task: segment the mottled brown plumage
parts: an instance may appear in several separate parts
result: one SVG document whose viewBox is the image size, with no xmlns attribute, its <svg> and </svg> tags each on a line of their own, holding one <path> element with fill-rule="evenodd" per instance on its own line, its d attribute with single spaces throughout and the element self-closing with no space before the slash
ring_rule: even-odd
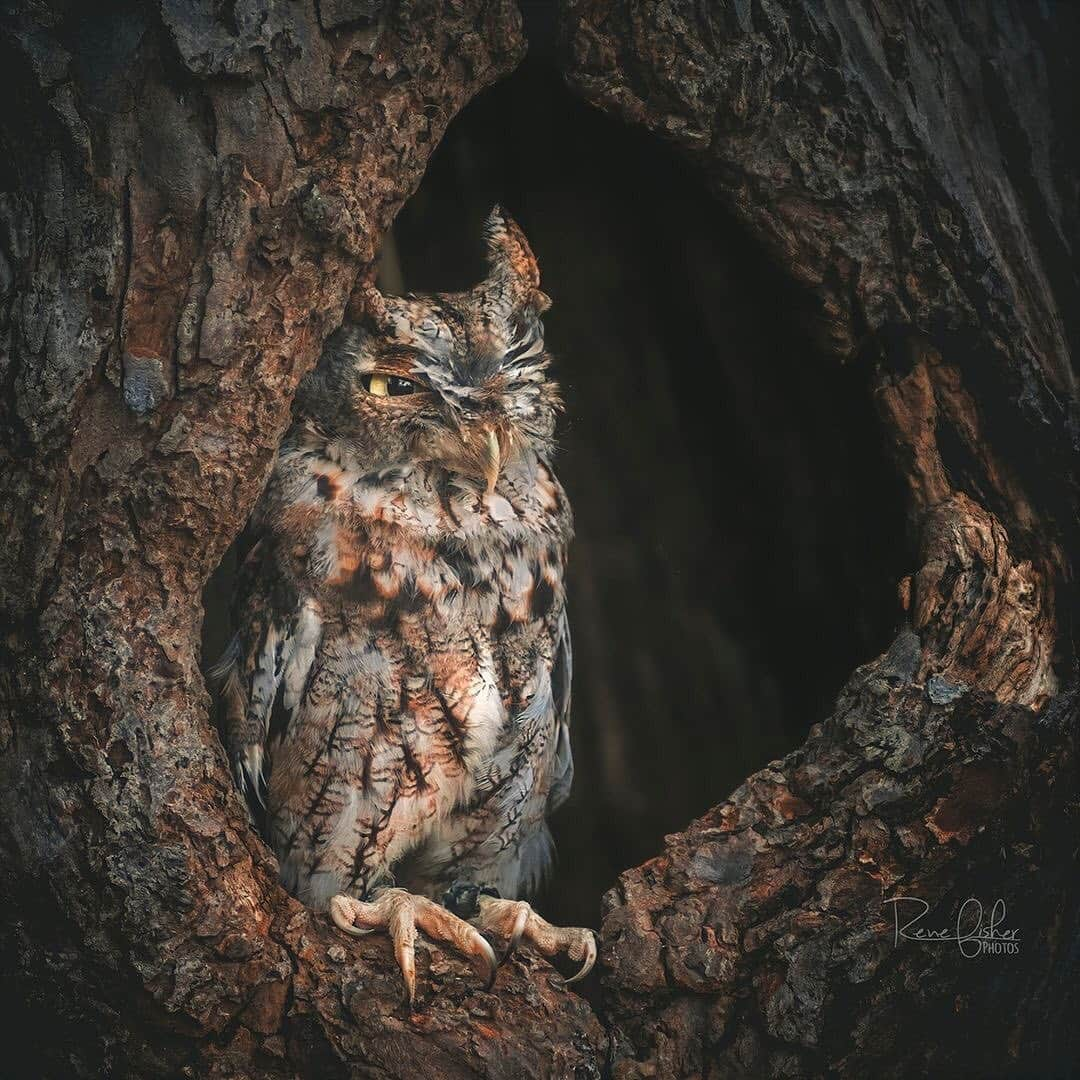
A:
<svg viewBox="0 0 1080 1080">
<path fill-rule="evenodd" d="M 478 889 L 494 890 L 505 899 L 480 898 L 480 924 L 515 939 L 523 934 L 549 952 L 564 949 L 590 964 L 595 945 L 586 931 L 556 931 L 510 899 L 531 892 L 546 869 L 552 847 L 544 816 L 566 796 L 572 775 L 569 728 L 571 658 L 563 573 L 572 529 L 570 508 L 550 462 L 559 392 L 549 379 L 540 314 L 547 306 L 535 260 L 519 228 L 496 208 L 486 223 L 490 275 L 470 292 L 396 298 L 368 291 L 364 324 L 342 328 L 298 393 L 296 413 L 252 522 L 257 541 L 243 567 L 236 611 L 238 634 L 220 670 L 225 734 L 240 786 L 265 807 L 268 834 L 288 889 L 348 929 L 390 926 L 411 991 L 411 938 L 413 923 L 487 961 L 491 953 L 474 929 L 421 896 L 440 899 L 449 888 L 475 902 Z"/>
</svg>

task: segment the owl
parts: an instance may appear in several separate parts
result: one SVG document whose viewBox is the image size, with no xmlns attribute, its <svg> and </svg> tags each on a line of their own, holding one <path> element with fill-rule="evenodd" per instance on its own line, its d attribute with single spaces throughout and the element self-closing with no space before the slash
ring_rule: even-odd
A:
<svg viewBox="0 0 1080 1080">
<path fill-rule="evenodd" d="M 548 307 L 535 258 L 520 228 L 497 207 L 484 223 L 489 273 L 471 292 L 391 297 L 366 289 L 363 320 L 340 329 L 298 391 L 293 419 L 249 528 L 254 543 L 240 571 L 233 617 L 238 631 L 216 672 L 222 727 L 238 785 L 259 809 L 286 888 L 351 935 L 383 930 L 392 936 L 410 1005 L 415 1001 L 414 945 L 418 931 L 466 955 L 491 982 L 497 965 L 490 938 L 511 952 L 524 939 L 547 956 L 568 955 L 586 975 L 597 955 L 591 931 L 551 926 L 527 904 L 549 864 L 553 848 L 545 817 L 566 799 L 574 772 L 570 740 L 571 649 L 563 575 L 572 531 L 571 510 L 551 464 L 560 391 L 549 377 L 541 316 Z"/>
</svg>

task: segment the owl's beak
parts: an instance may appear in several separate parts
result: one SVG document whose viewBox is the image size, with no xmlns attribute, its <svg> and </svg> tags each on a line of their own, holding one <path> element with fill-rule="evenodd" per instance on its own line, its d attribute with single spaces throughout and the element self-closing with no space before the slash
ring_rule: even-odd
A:
<svg viewBox="0 0 1080 1080">
<path fill-rule="evenodd" d="M 483 467 L 484 479 L 486 480 L 488 493 L 494 492 L 501 468 L 501 450 L 498 437 L 494 429 L 486 428 L 484 434 Z"/>
</svg>

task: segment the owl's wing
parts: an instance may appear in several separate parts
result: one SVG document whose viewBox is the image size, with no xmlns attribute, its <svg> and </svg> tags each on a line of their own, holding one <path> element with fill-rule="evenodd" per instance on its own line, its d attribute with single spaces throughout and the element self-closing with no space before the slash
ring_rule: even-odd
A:
<svg viewBox="0 0 1080 1080">
<path fill-rule="evenodd" d="M 287 723 L 299 703 L 314 659 L 321 627 L 310 602 L 305 603 L 277 571 L 265 541 L 260 541 L 250 550 L 239 571 L 234 608 L 235 635 L 218 664 L 207 673 L 217 690 L 223 736 L 239 789 L 253 802 L 265 806 L 266 779 L 265 770 L 267 740 L 275 724 Z"/>
<path fill-rule="evenodd" d="M 569 796 L 573 780 L 574 768 L 570 736 L 571 689 L 572 679 L 572 647 L 566 607 L 560 613 L 551 678 L 553 708 L 557 726 L 557 745 L 547 805 L 547 813 L 557 810 Z"/>
</svg>

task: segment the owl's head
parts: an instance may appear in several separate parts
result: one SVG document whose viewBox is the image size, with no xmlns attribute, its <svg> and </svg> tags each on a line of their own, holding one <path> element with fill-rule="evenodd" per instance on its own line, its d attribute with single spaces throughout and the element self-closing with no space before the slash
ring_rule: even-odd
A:
<svg viewBox="0 0 1080 1080">
<path fill-rule="evenodd" d="M 348 445 L 351 452 L 371 470 L 428 463 L 493 490 L 501 471 L 529 450 L 545 455 L 550 450 L 560 398 L 556 384 L 548 380 L 541 316 L 551 302 L 541 290 L 538 266 L 522 230 L 497 206 L 484 223 L 489 269 L 486 279 L 469 292 L 385 297 L 372 287 L 364 295 L 364 317 L 359 325 L 347 327 L 334 339 L 297 398 L 301 414 L 327 435 Z"/>
</svg>

